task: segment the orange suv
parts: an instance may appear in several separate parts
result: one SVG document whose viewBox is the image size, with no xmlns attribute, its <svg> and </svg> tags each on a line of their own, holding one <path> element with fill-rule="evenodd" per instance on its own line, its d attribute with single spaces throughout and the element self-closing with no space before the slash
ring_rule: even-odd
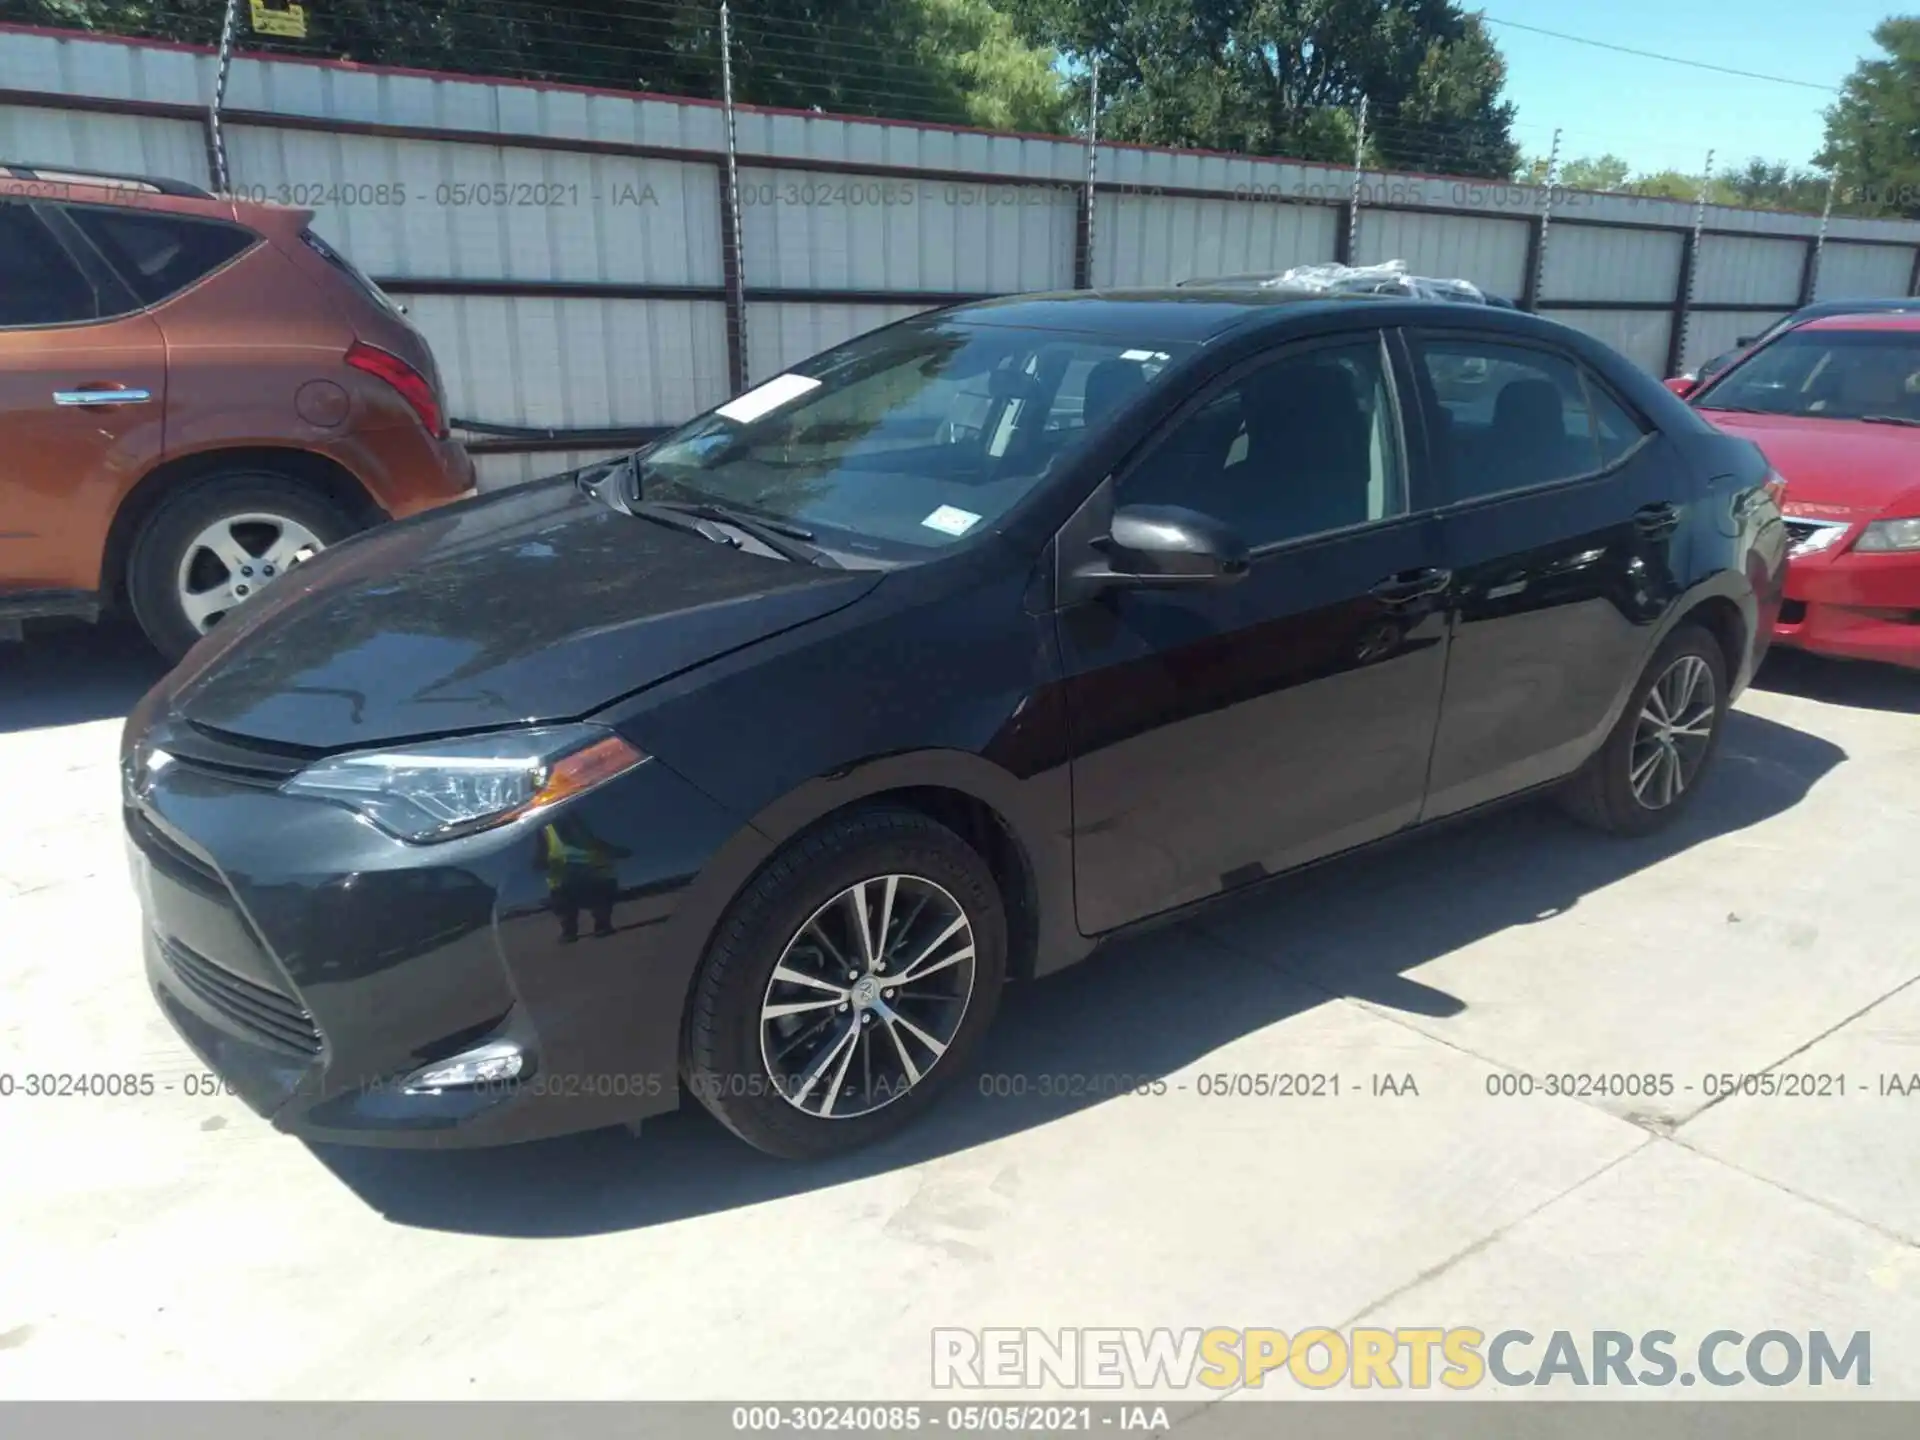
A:
<svg viewBox="0 0 1920 1440">
<path fill-rule="evenodd" d="M 168 659 L 177 659 L 230 610 L 310 554 L 384 518 L 400 518 L 472 493 L 473 463 L 451 436 L 442 387 L 429 344 L 377 287 L 308 228 L 312 212 L 220 198 L 179 182 L 0 164 L 0 638 L 17 638 L 22 619 L 60 614 L 90 619 L 123 602 Z"/>
</svg>

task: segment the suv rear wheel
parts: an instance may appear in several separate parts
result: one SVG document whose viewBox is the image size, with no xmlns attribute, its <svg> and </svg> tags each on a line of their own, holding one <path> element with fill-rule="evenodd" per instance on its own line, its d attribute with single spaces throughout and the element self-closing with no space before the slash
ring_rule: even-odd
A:
<svg viewBox="0 0 1920 1440">
<path fill-rule="evenodd" d="M 164 501 L 145 523 L 130 556 L 127 579 L 130 602 L 142 629 L 167 660 L 174 662 L 231 611 L 307 557 L 351 534 L 357 526 L 337 506 L 302 483 L 269 471 L 233 470 L 216 473 Z"/>
</svg>

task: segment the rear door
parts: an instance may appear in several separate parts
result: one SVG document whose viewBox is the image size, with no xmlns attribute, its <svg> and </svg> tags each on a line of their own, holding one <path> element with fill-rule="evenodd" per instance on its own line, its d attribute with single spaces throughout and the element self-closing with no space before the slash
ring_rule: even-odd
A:
<svg viewBox="0 0 1920 1440">
<path fill-rule="evenodd" d="M 78 245 L 55 211 L 12 200 L 0 202 L 0 598 L 75 599 L 101 589 L 101 560 L 106 535 L 120 498 L 163 454 L 166 377 L 166 351 L 159 327 L 94 256 Z"/>
<path fill-rule="evenodd" d="M 1366 329 L 1265 355 L 1202 392 L 1112 483 L 1116 505 L 1182 505 L 1232 526 L 1252 549 L 1251 574 L 1238 584 L 1195 591 L 1110 591 L 1063 607 L 1058 616 L 1072 737 L 1077 918 L 1084 933 L 1098 933 L 1388 834 L 1414 821 L 1420 807 L 1444 675 L 1444 586 L 1434 522 L 1411 503 L 1396 373 L 1381 333 Z M 1061 537 L 1063 572 L 1088 540 L 1075 521 Z"/>
<path fill-rule="evenodd" d="M 1613 701 L 1638 673 L 1650 631 L 1677 593 L 1685 557 L 1674 554 L 1689 493 L 1685 467 L 1661 436 L 1571 352 L 1544 342 L 1430 331 L 1412 333 L 1416 379 L 1431 414 L 1435 474 L 1441 493 L 1441 548 L 1454 579 L 1448 673 L 1424 817 L 1454 813 L 1572 772 L 1601 740 Z"/>
</svg>

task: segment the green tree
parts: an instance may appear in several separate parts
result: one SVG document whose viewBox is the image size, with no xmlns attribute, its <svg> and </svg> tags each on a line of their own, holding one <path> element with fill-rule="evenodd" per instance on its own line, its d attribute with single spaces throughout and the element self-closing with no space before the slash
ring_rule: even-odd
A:
<svg viewBox="0 0 1920 1440">
<path fill-rule="evenodd" d="M 1718 177 L 1719 187 L 1732 196 L 1730 203 L 1749 207 L 1799 211 L 1817 211 L 1823 208 L 1829 187 L 1827 177 L 1814 171 L 1756 157 L 1741 168 L 1725 171 Z"/>
<path fill-rule="evenodd" d="M 1454 0 L 1003 0 L 1033 41 L 1063 53 L 1074 67 L 1075 108 L 1085 105 L 1092 59 L 1098 57 L 1102 134 L 1126 140 L 1349 163 L 1354 158 L 1355 114 L 1363 95 L 1369 103 L 1369 165 L 1509 177 L 1520 160 L 1511 136 L 1514 107 L 1501 100 L 1506 64 L 1478 17 L 1464 12 Z"/>
<path fill-rule="evenodd" d="M 1609 152 L 1595 158 L 1585 158 L 1572 161 L 1562 167 L 1558 182 L 1570 188 L 1597 191 L 1615 191 L 1623 187 L 1632 171 L 1629 162 Z"/>
<path fill-rule="evenodd" d="M 1026 41 L 990 0 L 734 0 L 733 11 L 735 94 L 743 102 L 842 113 L 1048 131 L 1064 130 L 1066 89 L 1051 52 Z M 243 14 L 240 41 L 247 47 L 387 64 L 714 98 L 721 90 L 718 0 L 578 0 L 566 5 L 480 0 L 323 0 L 305 7 L 310 31 L 303 40 L 253 36 Z M 219 36 L 225 0 L 0 0 L 0 19 L 210 44 Z"/>
<path fill-rule="evenodd" d="M 1862 60 L 1846 81 L 1840 98 L 1826 113 L 1825 145 L 1814 163 L 1835 172 L 1844 208 L 1862 213 L 1920 218 L 1920 14 L 1885 19 L 1871 34 L 1885 57 Z"/>
<path fill-rule="evenodd" d="M 1594 158 L 1579 158 L 1561 162 L 1555 181 L 1557 185 L 1571 189 L 1594 191 L 1616 191 L 1624 189 L 1632 168 L 1627 161 L 1610 153 Z M 1537 185 L 1547 182 L 1550 166 L 1549 158 L 1542 156 L 1526 161 L 1516 172 L 1514 179 Z"/>
</svg>

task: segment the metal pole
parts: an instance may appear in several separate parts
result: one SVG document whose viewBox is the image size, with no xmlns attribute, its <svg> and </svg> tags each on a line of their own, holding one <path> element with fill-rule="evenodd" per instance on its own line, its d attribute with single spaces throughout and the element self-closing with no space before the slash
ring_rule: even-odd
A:
<svg viewBox="0 0 1920 1440">
<path fill-rule="evenodd" d="M 1696 285 L 1700 250 L 1711 186 L 1715 151 L 1708 150 L 1696 210 L 1695 220 L 1684 265 L 1684 280 L 1673 351 L 1679 365 L 1684 366 L 1687 340 L 1689 335 L 1693 300 Z"/>
<path fill-rule="evenodd" d="M 220 117 L 229 76 L 232 52 L 238 18 L 239 0 L 226 0 L 218 51 L 215 87 L 207 118 L 209 142 L 210 173 L 216 193 L 226 195 L 229 191 L 229 173 Z"/>
<path fill-rule="evenodd" d="M 1085 215 L 1085 249 L 1082 272 L 1090 289 L 1093 282 L 1093 262 L 1097 206 L 1096 197 L 1099 96 L 1099 57 L 1096 53 L 1091 62 L 1086 178 L 1084 199 Z"/>
<path fill-rule="evenodd" d="M 1362 187 L 1362 168 L 1367 137 L 1369 104 L 1367 95 L 1363 95 L 1360 101 L 1357 127 L 1353 179 L 1349 206 L 1347 248 L 1349 265 L 1357 262 L 1357 243 Z"/>
<path fill-rule="evenodd" d="M 1805 300 L 1810 302 L 1817 297 L 1819 273 L 1824 246 L 1830 223 L 1835 198 L 1837 182 L 1837 169 L 1830 172 L 1828 187 L 1810 265 L 1810 273 L 1805 290 Z"/>
<path fill-rule="evenodd" d="M 1536 264 L 1532 277 L 1531 295 L 1537 300 L 1542 280 L 1550 235 L 1551 218 L 1558 173 L 1558 164 L 1562 135 L 1561 129 L 1556 128 L 1553 134 L 1546 176 Z"/>
<path fill-rule="evenodd" d="M 726 244 L 731 253 L 727 276 L 731 334 L 730 355 L 731 381 L 736 392 L 746 387 L 746 320 L 744 296 L 744 263 L 740 196 L 738 176 L 736 122 L 731 55 L 730 7 L 722 0 L 720 7 L 720 29 L 723 100 L 726 136 L 726 214 L 730 233 Z"/>
</svg>

